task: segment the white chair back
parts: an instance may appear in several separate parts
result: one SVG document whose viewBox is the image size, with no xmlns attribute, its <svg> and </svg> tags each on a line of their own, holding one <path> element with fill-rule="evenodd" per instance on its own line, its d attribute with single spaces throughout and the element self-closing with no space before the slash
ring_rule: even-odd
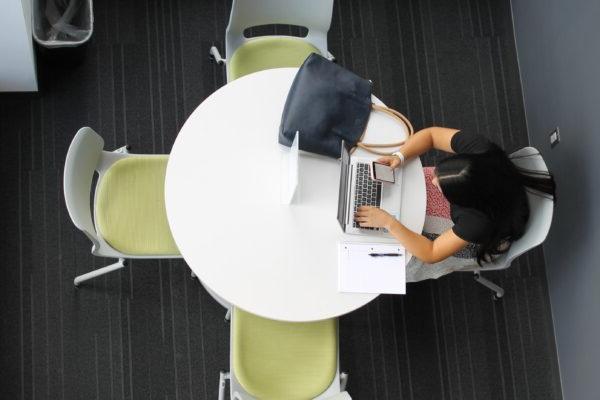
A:
<svg viewBox="0 0 600 400">
<path fill-rule="evenodd" d="M 95 228 L 92 217 L 91 198 L 92 183 L 95 171 L 101 159 L 104 145 L 104 140 L 92 129 L 88 127 L 84 127 L 78 131 L 71 143 L 66 157 L 63 180 L 66 205 L 70 217 L 77 228 L 84 232 L 97 249 L 99 244 Z"/>
<path fill-rule="evenodd" d="M 527 195 L 530 207 L 530 215 L 525 230 L 525 234 L 518 240 L 513 242 L 508 252 L 501 256 L 491 263 L 484 264 L 483 270 L 507 268 L 512 262 L 516 258 L 531 249 L 541 244 L 545 239 L 549 231 L 552 222 L 554 202 L 552 198 L 546 197 L 542 194 L 528 192 Z M 538 150 L 532 147 L 526 147 L 511 154 L 510 156 L 514 164 L 520 168 L 533 171 L 544 172 L 549 171 L 546 165 Z"/>
<path fill-rule="evenodd" d="M 305 39 L 317 48 L 323 56 L 327 56 L 327 34 L 330 27 L 333 9 L 333 0 L 233 0 L 229 23 L 226 32 L 226 57 L 228 61 L 237 48 L 248 40 L 244 35 L 244 30 L 256 26 L 272 24 L 281 24 L 302 26 L 308 29 L 308 33 Z"/>
</svg>

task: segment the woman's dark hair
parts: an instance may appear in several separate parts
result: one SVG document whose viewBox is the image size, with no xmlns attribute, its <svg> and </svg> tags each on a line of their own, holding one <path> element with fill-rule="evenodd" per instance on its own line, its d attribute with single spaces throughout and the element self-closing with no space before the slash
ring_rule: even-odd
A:
<svg viewBox="0 0 600 400">
<path fill-rule="evenodd" d="M 477 252 L 477 263 L 491 262 L 494 256 L 507 252 L 512 242 L 523 236 L 530 211 L 526 193 L 527 189 L 543 196 L 555 197 L 555 183 L 552 175 L 548 172 L 532 171 L 518 168 L 501 148 L 492 143 L 490 150 L 479 154 L 456 154 L 444 159 L 437 164 L 435 173 L 443 193 L 450 203 L 480 211 L 490 219 L 493 228 L 491 234 L 479 244 Z"/>
</svg>

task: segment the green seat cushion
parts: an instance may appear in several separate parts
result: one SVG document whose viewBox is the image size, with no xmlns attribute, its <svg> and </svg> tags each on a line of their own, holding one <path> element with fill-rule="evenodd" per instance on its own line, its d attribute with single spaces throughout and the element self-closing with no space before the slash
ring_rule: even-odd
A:
<svg viewBox="0 0 600 400">
<path fill-rule="evenodd" d="M 272 37 L 268 36 L 250 39 L 236 50 L 230 59 L 227 67 L 230 81 L 251 73 L 272 68 L 293 67 L 300 67 L 306 58 L 313 52 L 319 54 L 319 50 L 307 41 L 300 38 L 290 37 Z"/>
<path fill-rule="evenodd" d="M 96 203 L 95 213 L 97 229 L 105 240 L 115 249 L 127 255 L 178 255 L 179 253 L 171 234 L 167 220 L 164 199 L 164 186 L 168 155 L 161 156 L 135 156 L 122 159 L 116 162 L 108 169 L 99 183 L 96 194 Z"/>
<path fill-rule="evenodd" d="M 305 400 L 312 399 L 322 393 L 331 385 L 337 370 L 337 323 L 336 319 L 305 323 L 281 322 L 262 318 L 236 308 L 233 315 L 232 360 L 236 378 L 247 392 L 258 399 L 265 400 L 275 399 L 296 400 Z"/>
</svg>

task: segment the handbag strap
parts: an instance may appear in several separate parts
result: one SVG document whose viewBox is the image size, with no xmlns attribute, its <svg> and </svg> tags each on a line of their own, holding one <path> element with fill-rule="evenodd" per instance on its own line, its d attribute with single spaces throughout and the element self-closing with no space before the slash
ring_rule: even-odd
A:
<svg viewBox="0 0 600 400">
<path fill-rule="evenodd" d="M 408 132 L 409 138 L 414 132 L 413 127 L 409 120 L 401 113 L 393 109 L 383 106 L 375 104 L 372 104 L 372 110 L 382 112 L 393 118 L 398 121 L 406 127 Z M 398 147 L 404 144 L 406 140 L 401 141 L 393 143 L 365 143 L 361 141 L 357 142 L 356 146 L 374 154 L 381 155 L 385 156 L 392 155 L 392 152 L 386 152 L 378 150 L 377 149 L 393 147 Z"/>
</svg>

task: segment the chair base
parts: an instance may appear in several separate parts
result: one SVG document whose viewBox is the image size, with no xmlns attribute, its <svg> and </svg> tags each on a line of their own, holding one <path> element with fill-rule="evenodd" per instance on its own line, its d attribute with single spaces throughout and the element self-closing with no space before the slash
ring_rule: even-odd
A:
<svg viewBox="0 0 600 400">
<path fill-rule="evenodd" d="M 220 371 L 219 384 L 218 400 L 224 400 L 225 398 L 226 381 L 230 379 L 230 372 Z"/>
<path fill-rule="evenodd" d="M 219 383 L 218 400 L 225 400 L 225 396 L 227 384 L 227 381 L 231 381 L 231 376 L 230 372 L 220 371 L 219 376 Z M 348 378 L 348 374 L 342 371 L 339 376 L 340 384 L 340 392 L 341 392 L 338 396 L 334 396 L 333 398 L 337 399 L 339 395 L 339 399 L 351 399 L 349 395 L 345 391 L 347 386 Z M 234 398 L 230 400 L 243 400 L 234 394 Z"/>
<path fill-rule="evenodd" d="M 340 375 L 340 391 L 343 392 L 345 391 L 347 386 L 349 374 L 345 372 L 341 372 Z"/>
<path fill-rule="evenodd" d="M 497 300 L 501 299 L 504 295 L 505 292 L 504 289 L 485 278 L 481 276 L 482 275 L 478 272 L 474 272 L 474 280 L 493 291 L 494 293 L 492 297 L 493 300 Z"/>
<path fill-rule="evenodd" d="M 113 151 L 113 153 L 125 154 L 129 154 L 130 149 L 131 151 L 131 146 L 129 145 L 125 145 Z"/>
<path fill-rule="evenodd" d="M 124 258 L 119 258 L 119 260 L 115 263 L 99 269 L 92 271 L 88 273 L 77 276 L 74 280 L 75 287 L 79 287 L 81 283 L 86 281 L 97 277 L 123 268 L 127 266 L 127 262 Z"/>
<path fill-rule="evenodd" d="M 220 52 L 216 46 L 211 46 L 209 50 L 209 58 L 218 64 L 224 64 L 227 60 L 221 56 Z M 333 62 L 336 62 L 336 58 L 328 50 L 327 55 L 327 59 Z"/>
</svg>

